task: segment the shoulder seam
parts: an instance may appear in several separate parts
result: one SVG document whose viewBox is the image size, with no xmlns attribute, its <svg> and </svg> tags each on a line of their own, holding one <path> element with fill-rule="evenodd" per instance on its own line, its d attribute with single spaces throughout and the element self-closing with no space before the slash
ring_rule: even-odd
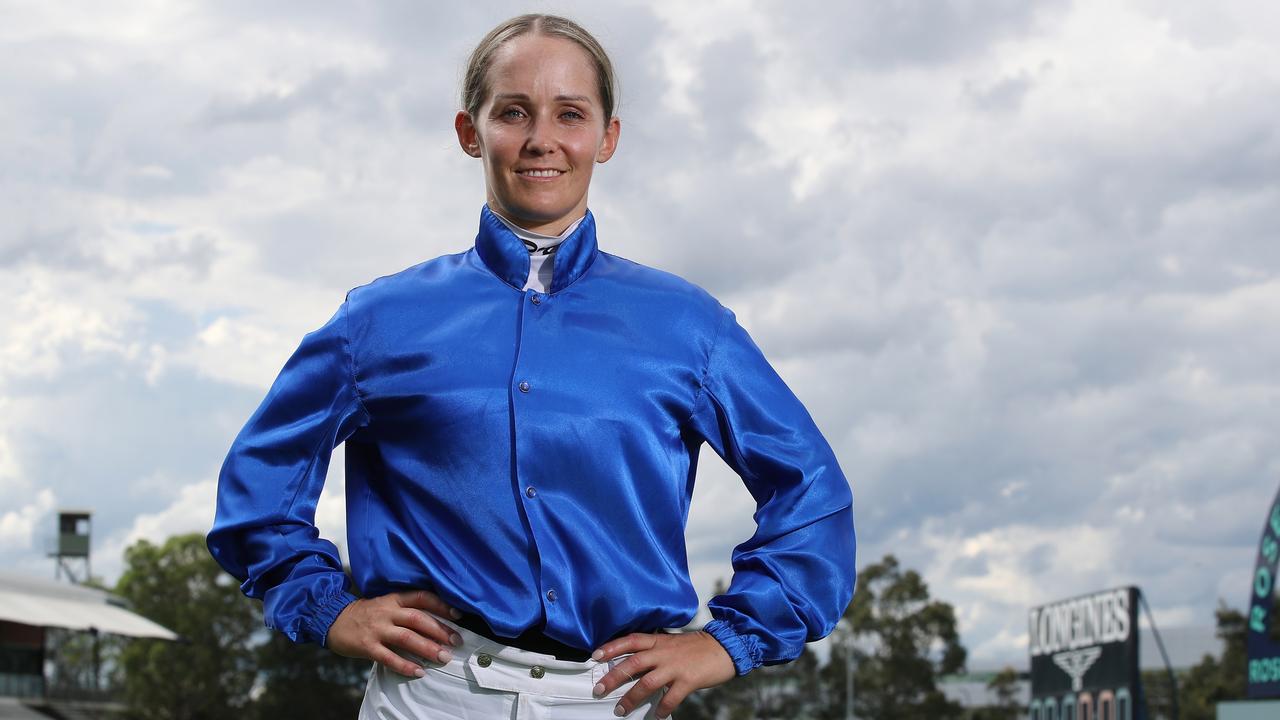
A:
<svg viewBox="0 0 1280 720">
<path fill-rule="evenodd" d="M 703 400 L 707 394 L 706 387 L 712 359 L 717 349 L 721 338 L 731 316 L 729 310 L 721 305 L 721 317 L 716 329 L 704 368 L 699 378 L 698 391 L 692 404 L 691 412 L 680 425 L 682 427 L 689 422 L 697 412 Z"/>
<path fill-rule="evenodd" d="M 371 417 L 364 400 L 363 393 L 360 388 L 357 379 L 357 366 L 350 339 L 349 303 L 352 290 L 348 290 L 345 296 L 341 308 L 343 316 L 343 346 L 348 362 L 350 381 L 358 406 L 367 419 Z"/>
</svg>

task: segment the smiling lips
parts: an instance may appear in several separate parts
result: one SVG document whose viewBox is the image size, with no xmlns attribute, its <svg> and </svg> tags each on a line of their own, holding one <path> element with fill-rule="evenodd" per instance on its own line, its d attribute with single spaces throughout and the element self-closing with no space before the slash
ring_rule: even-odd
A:
<svg viewBox="0 0 1280 720">
<path fill-rule="evenodd" d="M 516 171 L 519 176 L 531 178 L 553 178 L 562 175 L 565 171 L 553 169 L 527 169 Z"/>
</svg>

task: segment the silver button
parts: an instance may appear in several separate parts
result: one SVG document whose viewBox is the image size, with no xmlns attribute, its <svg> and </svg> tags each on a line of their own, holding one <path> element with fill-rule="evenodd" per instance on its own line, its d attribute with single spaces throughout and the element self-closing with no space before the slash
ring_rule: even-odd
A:
<svg viewBox="0 0 1280 720">
<path fill-rule="evenodd" d="M 526 381 L 521 381 L 518 386 L 521 391 L 527 393 L 530 389 L 530 384 Z"/>
<path fill-rule="evenodd" d="M 531 302 L 535 305 L 540 305 L 541 299 L 539 295 L 535 294 L 531 296 Z"/>
<path fill-rule="evenodd" d="M 525 493 L 527 497 L 532 498 L 537 495 L 537 491 L 532 485 L 526 488 Z"/>
<path fill-rule="evenodd" d="M 540 679 L 544 677 L 545 673 L 545 668 L 539 665 L 535 665 L 531 667 L 530 672 L 531 677 L 535 679 Z"/>
<path fill-rule="evenodd" d="M 547 590 L 546 596 L 548 600 L 553 602 L 557 599 L 557 595 L 554 589 Z"/>
<path fill-rule="evenodd" d="M 490 667 L 492 660 L 491 656 L 487 654 L 482 653 L 477 656 L 477 664 L 481 667 Z"/>
</svg>

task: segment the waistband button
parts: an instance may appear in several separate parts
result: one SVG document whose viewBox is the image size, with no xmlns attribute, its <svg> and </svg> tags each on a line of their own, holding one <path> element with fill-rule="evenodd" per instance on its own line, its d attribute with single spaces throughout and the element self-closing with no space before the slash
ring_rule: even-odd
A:
<svg viewBox="0 0 1280 720">
<path fill-rule="evenodd" d="M 532 678 L 539 679 L 543 678 L 545 674 L 545 670 L 542 666 L 534 665 L 530 670 L 530 674 Z"/>
<path fill-rule="evenodd" d="M 477 664 L 481 667 L 490 667 L 492 660 L 491 656 L 487 654 L 482 653 L 477 656 Z"/>
</svg>

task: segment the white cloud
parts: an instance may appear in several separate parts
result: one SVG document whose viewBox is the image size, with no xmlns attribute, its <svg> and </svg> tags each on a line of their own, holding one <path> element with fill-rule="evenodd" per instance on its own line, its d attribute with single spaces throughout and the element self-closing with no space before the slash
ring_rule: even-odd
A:
<svg viewBox="0 0 1280 720">
<path fill-rule="evenodd" d="M 125 336 L 124 327 L 132 318 L 132 310 L 122 298 L 113 298 L 101 288 L 93 288 L 88 294 L 96 295 L 91 302 L 83 302 L 83 294 L 77 291 L 78 282 L 69 277 L 55 274 L 45 269 L 31 270 L 21 274 L 0 270 L 12 295 L 10 312 L 6 312 L 0 323 L 0 387 L 25 377 L 52 378 L 63 370 L 70 356 L 112 355 L 127 358 L 133 351 Z"/>
<path fill-rule="evenodd" d="M 36 542 L 36 528 L 39 527 L 53 508 L 56 502 L 54 493 L 47 488 L 39 491 L 33 502 L 18 509 L 9 511 L 0 516 L 0 551 L 25 550 L 43 553 L 44 549 L 43 544 Z"/>
<path fill-rule="evenodd" d="M 157 512 L 139 514 L 133 517 L 130 526 L 111 530 L 94 550 L 102 560 L 95 562 L 94 572 L 111 584 L 117 580 L 123 568 L 124 551 L 139 540 L 160 544 L 173 535 L 207 531 L 212 526 L 217 483 L 211 479 L 181 485 L 171 478 L 164 494 L 176 497 L 168 506 Z M 164 478 L 152 478 L 150 482 L 163 482 Z"/>
</svg>

